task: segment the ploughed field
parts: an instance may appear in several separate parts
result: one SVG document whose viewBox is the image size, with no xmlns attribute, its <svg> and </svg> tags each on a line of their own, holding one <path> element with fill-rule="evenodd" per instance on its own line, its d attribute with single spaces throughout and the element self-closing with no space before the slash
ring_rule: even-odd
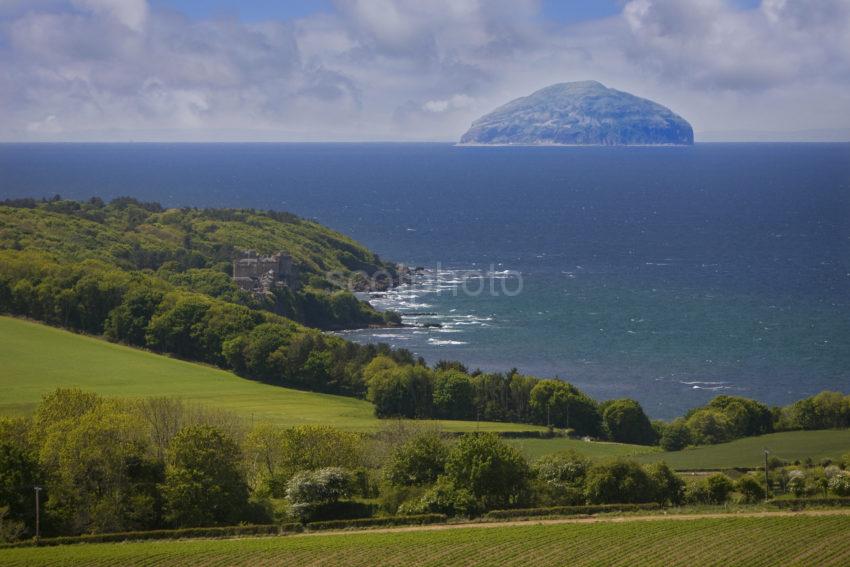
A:
<svg viewBox="0 0 850 567">
<path fill-rule="evenodd" d="M 368 431 L 378 429 L 382 423 L 373 415 L 373 404 L 355 398 L 295 390 L 249 380 L 220 369 L 167 357 L 19 319 L 0 316 L 0 415 L 22 415 L 32 412 L 43 395 L 58 387 L 76 387 L 112 397 L 174 396 L 211 407 L 230 411 L 248 420 L 267 421 L 283 425 L 326 424 L 353 431 Z M 533 425 L 483 422 L 440 421 L 441 428 L 450 431 L 522 431 L 544 429 Z"/>
<path fill-rule="evenodd" d="M 0 563 L 10 566 L 63 565 L 147 565 L 156 566 L 215 565 L 257 565 L 386 566 L 502 565 L 507 566 L 613 565 L 634 566 L 745 565 L 749 567 L 780 565 L 850 565 L 850 515 L 775 516 L 606 521 L 590 523 L 488 525 L 471 528 L 425 529 L 237 539 L 97 544 L 0 550 Z"/>
</svg>

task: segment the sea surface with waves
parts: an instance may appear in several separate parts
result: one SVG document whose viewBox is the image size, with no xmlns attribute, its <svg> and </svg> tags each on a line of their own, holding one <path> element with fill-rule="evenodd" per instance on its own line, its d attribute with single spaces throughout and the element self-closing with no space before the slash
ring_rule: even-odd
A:
<svg viewBox="0 0 850 567">
<path fill-rule="evenodd" d="M 343 332 L 351 340 L 384 342 L 407 348 L 431 362 L 451 358 L 487 370 L 518 368 L 521 372 L 570 380 L 598 398 L 635 397 L 656 417 L 672 417 L 720 393 L 739 394 L 781 405 L 824 389 L 850 390 L 850 144 L 698 144 L 692 147 L 570 148 L 455 147 L 449 144 L 0 144 L 0 198 L 59 194 L 71 198 L 130 196 L 174 206 L 267 208 L 293 211 L 351 235 L 388 259 L 423 268 L 412 284 L 367 298 L 379 307 L 399 310 L 410 327 Z"/>
</svg>

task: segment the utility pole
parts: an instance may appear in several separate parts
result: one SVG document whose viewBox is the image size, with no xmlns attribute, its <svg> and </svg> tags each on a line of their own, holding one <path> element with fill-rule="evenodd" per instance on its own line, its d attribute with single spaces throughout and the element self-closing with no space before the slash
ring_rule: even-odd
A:
<svg viewBox="0 0 850 567">
<path fill-rule="evenodd" d="M 770 495 L 770 484 L 769 477 L 768 460 L 768 456 L 770 452 L 766 449 L 764 449 L 764 464 L 765 486 L 765 490 L 766 500 Z"/>
<path fill-rule="evenodd" d="M 35 498 L 35 538 L 37 544 L 40 538 L 40 493 L 43 487 L 39 486 L 34 486 Z"/>
</svg>

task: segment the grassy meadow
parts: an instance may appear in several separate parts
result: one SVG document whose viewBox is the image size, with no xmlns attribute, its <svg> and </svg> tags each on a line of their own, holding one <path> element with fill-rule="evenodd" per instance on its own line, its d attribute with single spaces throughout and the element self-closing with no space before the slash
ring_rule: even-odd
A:
<svg viewBox="0 0 850 567">
<path fill-rule="evenodd" d="M 77 387 L 116 397 L 173 396 L 233 412 L 249 420 L 262 420 L 285 425 L 316 423 L 327 424 L 354 431 L 377 430 L 381 422 L 374 417 L 371 404 L 355 398 L 301 391 L 252 381 L 212 367 L 171 358 L 15 318 L 0 317 L 0 386 L 4 394 L 0 401 L 0 415 L 22 415 L 32 412 L 42 395 L 58 386 Z M 641 462 L 665 461 L 676 469 L 709 469 L 762 466 L 764 447 L 783 460 L 837 458 L 850 451 L 850 430 L 826 430 L 822 431 L 793 431 L 741 439 L 728 443 L 664 453 L 653 447 L 617 443 L 589 442 L 572 439 L 511 439 L 507 441 L 532 460 L 549 453 L 572 449 L 593 458 L 633 457 Z M 486 422 L 439 421 L 441 427 L 449 431 L 509 431 L 543 429 L 532 425 Z"/>
<path fill-rule="evenodd" d="M 764 466 L 763 450 L 768 449 L 771 455 L 788 462 L 803 461 L 809 456 L 816 463 L 825 458 L 837 460 L 843 455 L 850 453 L 850 429 L 836 430 L 804 431 L 791 431 L 744 438 L 722 444 L 698 447 L 675 452 L 654 452 L 635 456 L 636 460 L 646 463 L 663 460 L 675 469 L 716 469 L 740 467 L 752 468 Z"/>
<path fill-rule="evenodd" d="M 507 442 L 522 452 L 529 460 L 533 461 L 545 455 L 560 451 L 573 450 L 590 458 L 599 459 L 623 457 L 632 457 L 638 455 L 660 453 L 658 447 L 609 442 L 589 442 L 578 439 L 560 438 L 552 439 L 508 439 Z"/>
<path fill-rule="evenodd" d="M 0 563 L 7 566 L 66 565 L 184 566 L 199 565 L 262 565 L 385 566 L 502 565 L 506 566 L 615 565 L 673 566 L 678 565 L 744 565 L 751 567 L 774 565 L 847 565 L 850 561 L 850 515 L 734 517 L 721 518 L 630 520 L 554 524 L 488 525 L 473 528 L 421 529 L 393 531 L 365 531 L 329 534 L 220 540 L 167 541 L 84 545 L 0 550 Z"/>
<path fill-rule="evenodd" d="M 753 468 L 764 466 L 763 448 L 769 449 L 770 454 L 788 462 L 802 461 L 809 457 L 816 463 L 826 458 L 837 460 L 844 455 L 850 453 L 850 430 L 841 430 L 791 431 L 744 438 L 721 444 L 696 447 L 674 452 L 663 452 L 658 447 L 600 442 L 589 442 L 573 439 L 512 439 L 507 441 L 522 451 L 529 459 L 533 460 L 547 454 L 570 449 L 593 458 L 605 458 L 628 457 L 643 463 L 664 461 L 673 468 L 679 470 L 702 469 Z"/>
<path fill-rule="evenodd" d="M 212 407 L 231 411 L 249 420 L 262 420 L 284 425 L 326 424 L 353 431 L 377 430 L 381 423 L 373 414 L 372 404 L 350 397 L 301 391 L 252 381 L 212 367 L 171 358 L 19 319 L 0 317 L 0 389 L 3 393 L 0 403 L 0 415 L 22 415 L 32 412 L 42 395 L 57 387 L 77 387 L 113 397 L 173 396 Z M 507 431 L 544 429 L 533 425 L 484 422 L 440 421 L 440 426 L 449 431 Z"/>
</svg>

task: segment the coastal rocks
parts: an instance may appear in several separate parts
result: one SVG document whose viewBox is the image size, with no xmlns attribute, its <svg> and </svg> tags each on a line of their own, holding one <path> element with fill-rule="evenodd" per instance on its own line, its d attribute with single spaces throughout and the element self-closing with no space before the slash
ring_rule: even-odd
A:
<svg viewBox="0 0 850 567">
<path fill-rule="evenodd" d="M 687 121 L 664 106 L 628 93 L 608 88 L 595 80 L 556 84 L 537 91 L 528 96 L 516 99 L 473 122 L 472 126 L 461 138 L 460 145 L 693 145 L 693 129 Z"/>
</svg>

